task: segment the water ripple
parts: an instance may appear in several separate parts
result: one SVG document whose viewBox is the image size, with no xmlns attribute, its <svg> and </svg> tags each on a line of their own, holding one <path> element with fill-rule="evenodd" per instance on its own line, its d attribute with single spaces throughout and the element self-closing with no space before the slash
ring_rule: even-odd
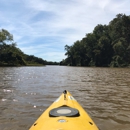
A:
<svg viewBox="0 0 130 130">
<path fill-rule="evenodd" d="M 0 68 L 0 124 L 0 128 L 4 130 L 11 129 L 19 130 L 28 129 L 49 105 L 53 103 L 61 93 L 65 89 L 69 90 L 75 98 L 83 107 L 89 114 L 95 122 L 100 128 L 102 130 L 129 130 L 130 126 L 130 95 L 130 69 L 126 68 L 120 69 L 122 68 L 99 68 L 77 67 L 72 67 L 49 66 L 45 67 L 12 67 Z"/>
</svg>

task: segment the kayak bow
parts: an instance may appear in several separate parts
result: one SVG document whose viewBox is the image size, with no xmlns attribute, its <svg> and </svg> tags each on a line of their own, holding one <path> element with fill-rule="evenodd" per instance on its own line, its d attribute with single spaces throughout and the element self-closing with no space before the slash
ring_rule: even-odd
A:
<svg viewBox="0 0 130 130">
<path fill-rule="evenodd" d="M 75 99 L 69 92 L 65 90 L 57 100 L 43 113 L 31 127 L 30 130 L 73 130 L 71 129 L 78 130 L 99 130 L 96 125 L 93 121 L 88 114 L 80 105 Z"/>
</svg>

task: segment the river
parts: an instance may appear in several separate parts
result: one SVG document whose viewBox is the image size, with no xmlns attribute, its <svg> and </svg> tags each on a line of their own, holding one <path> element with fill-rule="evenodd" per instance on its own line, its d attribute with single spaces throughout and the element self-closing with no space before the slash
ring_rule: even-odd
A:
<svg viewBox="0 0 130 130">
<path fill-rule="evenodd" d="M 0 67 L 0 130 L 28 130 L 34 122 L 43 112 L 47 108 L 51 105 L 53 101 L 57 99 L 65 89 L 68 90 L 88 113 L 100 129 L 101 130 L 130 130 L 130 68 L 103 68 L 81 67 L 54 66 L 46 66 L 44 67 Z"/>
</svg>

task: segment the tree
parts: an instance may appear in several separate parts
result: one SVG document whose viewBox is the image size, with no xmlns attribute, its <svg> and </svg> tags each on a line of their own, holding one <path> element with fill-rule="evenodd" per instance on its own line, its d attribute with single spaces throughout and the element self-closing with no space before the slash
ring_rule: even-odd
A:
<svg viewBox="0 0 130 130">
<path fill-rule="evenodd" d="M 12 42 L 13 40 L 13 35 L 8 32 L 7 30 L 3 29 L 0 31 L 0 42 L 1 44 L 5 44 L 6 40 L 8 42 Z"/>
<path fill-rule="evenodd" d="M 104 25 L 98 24 L 94 29 L 92 33 L 88 33 L 81 41 L 77 41 L 71 46 L 66 45 L 65 47 L 67 59 L 63 60 L 63 63 L 67 63 L 69 65 L 79 66 L 77 65 L 86 66 L 113 66 L 117 67 L 128 66 L 130 65 L 130 16 L 126 16 L 125 14 L 119 14 L 111 21 L 110 21 L 109 25 Z"/>
<path fill-rule="evenodd" d="M 40 65 L 44 65 L 46 62 L 42 59 L 34 56 L 30 56 L 25 54 L 18 48 L 15 46 L 17 45 L 16 42 L 13 42 L 13 35 L 8 32 L 7 30 L 3 29 L 0 32 L 0 65 L 3 66 L 19 66 L 23 65 L 21 66 L 25 65 L 24 66 L 28 64 Z M 10 42 L 12 44 L 6 44 Z"/>
</svg>

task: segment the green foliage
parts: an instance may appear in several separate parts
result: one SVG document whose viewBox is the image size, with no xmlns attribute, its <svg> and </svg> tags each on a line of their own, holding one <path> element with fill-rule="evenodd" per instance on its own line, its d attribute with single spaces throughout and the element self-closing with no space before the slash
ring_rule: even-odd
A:
<svg viewBox="0 0 130 130">
<path fill-rule="evenodd" d="M 93 33 L 88 33 L 81 41 L 77 41 L 71 46 L 66 45 L 65 47 L 66 53 L 64 54 L 68 57 L 66 59 L 61 62 L 61 64 L 67 65 L 78 66 L 103 66 L 122 67 L 130 65 L 130 16 L 126 16 L 125 14 L 119 14 L 111 21 L 110 21 L 109 25 L 103 25 L 99 24 L 94 28 Z"/>
<path fill-rule="evenodd" d="M 13 40 L 13 35 L 8 32 L 7 30 L 3 29 L 1 30 L 0 31 L 0 66 L 23 66 L 30 65 L 28 66 L 32 65 L 31 66 L 35 65 L 39 65 L 54 64 L 59 64 L 55 62 L 54 63 L 52 62 L 50 63 L 49 61 L 49 63 L 46 61 L 40 58 L 36 57 L 32 55 L 28 55 L 23 53 L 20 49 L 15 46 L 18 45 L 14 42 L 12 42 Z M 11 44 L 7 44 L 7 42 L 11 42 Z"/>
<path fill-rule="evenodd" d="M 8 42 L 13 41 L 13 35 L 8 32 L 7 30 L 3 29 L 1 30 L 0 31 L 0 43 L 3 44 L 7 41 L 10 41 Z"/>
<path fill-rule="evenodd" d="M 0 65 L 11 66 L 26 65 L 26 63 L 22 56 L 23 54 L 20 50 L 13 45 L 12 44 L 8 45 L 4 43 L 5 44 L 0 44 Z"/>
</svg>

